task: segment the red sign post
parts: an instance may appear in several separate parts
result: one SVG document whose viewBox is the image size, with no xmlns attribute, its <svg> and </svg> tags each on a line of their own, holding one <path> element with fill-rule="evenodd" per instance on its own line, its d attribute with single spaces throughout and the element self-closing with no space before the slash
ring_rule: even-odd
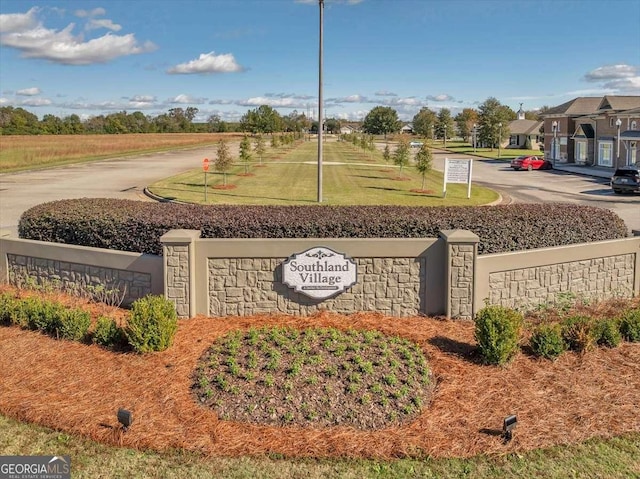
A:
<svg viewBox="0 0 640 479">
<path fill-rule="evenodd" d="M 209 169 L 209 159 L 204 157 L 203 161 L 204 181 L 204 195 L 205 205 L 207 202 L 207 172 Z"/>
</svg>

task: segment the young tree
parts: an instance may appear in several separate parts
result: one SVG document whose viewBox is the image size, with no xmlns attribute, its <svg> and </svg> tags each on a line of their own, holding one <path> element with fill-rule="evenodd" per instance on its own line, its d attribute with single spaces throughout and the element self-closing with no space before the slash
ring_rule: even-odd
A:
<svg viewBox="0 0 640 479">
<path fill-rule="evenodd" d="M 224 140 L 220 140 L 218 143 L 216 159 L 214 165 L 215 170 L 223 173 L 223 185 L 227 185 L 226 173 L 231 165 L 233 160 L 226 143 Z"/>
<path fill-rule="evenodd" d="M 435 112 L 434 112 L 428 108 L 424 107 L 413 117 L 412 124 L 413 122 L 413 129 L 416 134 L 422 136 L 426 138 L 430 137 L 432 132 L 432 128 L 436 123 L 437 118 Z"/>
<path fill-rule="evenodd" d="M 271 147 L 274 148 L 279 148 L 280 144 L 280 141 L 278 135 L 272 134 L 271 139 Z"/>
<path fill-rule="evenodd" d="M 426 175 L 432 168 L 432 162 L 433 160 L 431 150 L 425 143 L 420 149 L 415 158 L 417 171 L 421 174 L 422 178 L 422 185 L 421 189 L 424 190 L 425 188 L 425 183 Z"/>
<path fill-rule="evenodd" d="M 245 170 L 245 174 L 248 174 L 249 163 L 252 157 L 251 152 L 251 147 L 249 139 L 247 136 L 244 136 L 240 143 L 240 147 L 239 151 L 240 159 L 244 164 Z"/>
<path fill-rule="evenodd" d="M 262 159 L 265 152 L 265 143 L 264 139 L 262 135 L 258 135 L 255 140 L 254 146 L 254 150 L 258 156 L 259 157 L 260 165 L 262 165 Z"/>
<path fill-rule="evenodd" d="M 471 108 L 464 108 L 455 118 L 456 125 L 460 135 L 463 139 L 463 141 L 467 142 L 472 133 L 474 124 L 477 124 L 478 120 L 478 114 L 476 110 Z"/>
<path fill-rule="evenodd" d="M 399 142 L 394 153 L 393 160 L 394 158 L 394 163 L 400 167 L 400 174 L 402 174 L 403 167 L 407 165 L 409 161 L 410 153 L 410 148 L 409 144 L 407 140 L 403 138 Z"/>
<path fill-rule="evenodd" d="M 390 107 L 376 106 L 368 113 L 364 120 L 363 129 L 365 133 L 374 134 L 382 134 L 386 137 L 387 133 L 396 132 L 400 127 L 400 122 L 396 111 Z"/>
<path fill-rule="evenodd" d="M 390 162 L 392 158 L 391 155 L 389 144 L 387 143 L 383 152 L 383 158 L 386 162 Z"/>
</svg>

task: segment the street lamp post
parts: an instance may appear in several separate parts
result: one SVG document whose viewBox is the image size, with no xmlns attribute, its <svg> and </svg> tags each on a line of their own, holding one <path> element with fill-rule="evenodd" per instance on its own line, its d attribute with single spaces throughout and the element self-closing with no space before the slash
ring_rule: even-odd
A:
<svg viewBox="0 0 640 479">
<path fill-rule="evenodd" d="M 477 126 L 474 122 L 473 127 L 473 143 L 474 153 L 476 153 L 476 142 Z"/>
<path fill-rule="evenodd" d="M 556 161 L 557 151 L 557 138 L 558 122 L 554 120 L 552 123 L 553 140 L 552 147 L 552 161 L 555 166 Z"/>
<path fill-rule="evenodd" d="M 499 132 L 498 145 L 499 153 L 498 158 L 502 157 L 501 156 L 501 136 L 502 122 L 498 123 L 499 128 Z"/>
<path fill-rule="evenodd" d="M 318 124 L 318 145 L 317 190 L 317 202 L 322 204 L 322 192 L 323 184 L 322 171 L 323 149 L 323 20 L 324 0 L 319 0 L 319 67 L 318 88 L 319 92 L 318 107 L 319 111 Z"/>
<path fill-rule="evenodd" d="M 431 126 L 432 136 L 432 145 L 435 141 L 435 125 L 432 124 Z"/>
<path fill-rule="evenodd" d="M 446 150 L 446 140 L 447 136 L 446 134 L 447 128 L 446 124 L 443 125 L 444 131 L 444 137 L 443 139 L 444 147 Z"/>
<path fill-rule="evenodd" d="M 620 152 L 620 131 L 622 122 L 620 118 L 618 118 L 615 123 L 617 128 L 617 142 L 616 161 L 616 165 L 614 166 L 618 167 L 619 166 Z"/>
</svg>

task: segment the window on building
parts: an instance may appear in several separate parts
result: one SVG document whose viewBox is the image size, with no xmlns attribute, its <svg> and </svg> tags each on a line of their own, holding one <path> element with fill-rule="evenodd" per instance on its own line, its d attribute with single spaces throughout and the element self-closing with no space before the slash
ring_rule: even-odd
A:
<svg viewBox="0 0 640 479">
<path fill-rule="evenodd" d="M 576 144 L 575 157 L 575 161 L 583 163 L 586 162 L 587 156 L 587 142 L 585 141 L 577 141 Z"/>
<path fill-rule="evenodd" d="M 599 142 L 599 150 L 598 163 L 600 166 L 604 166 L 609 167 L 613 166 L 613 142 Z"/>
<path fill-rule="evenodd" d="M 518 136 L 516 135 L 511 135 L 509 139 L 509 145 L 518 145 Z"/>
<path fill-rule="evenodd" d="M 636 121 L 632 121 L 630 127 L 631 130 L 636 130 L 637 128 L 637 123 Z"/>
</svg>

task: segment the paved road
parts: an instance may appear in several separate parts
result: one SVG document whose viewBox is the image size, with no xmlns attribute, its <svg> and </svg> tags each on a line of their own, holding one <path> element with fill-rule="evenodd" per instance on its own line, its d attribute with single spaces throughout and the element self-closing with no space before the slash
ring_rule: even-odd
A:
<svg viewBox="0 0 640 479">
<path fill-rule="evenodd" d="M 142 193 L 144 187 L 158 180 L 201 165 L 202 158 L 215 156 L 214 148 L 198 149 L 148 155 L 132 158 L 107 160 L 44 170 L 11 174 L 0 174 L 0 228 L 16 232 L 19 218 L 23 211 L 37 204 L 58 199 L 92 197 L 108 197 L 149 200 Z M 623 196 L 613 195 L 605 179 L 581 176 L 555 171 L 513 171 L 502 162 L 478 158 L 474 165 L 474 181 L 491 187 L 499 191 L 507 202 L 566 202 L 610 208 L 622 217 L 630 229 L 640 229 L 640 196 Z M 434 152 L 434 164 L 437 169 L 443 169 L 444 159 L 450 153 Z"/>
</svg>

